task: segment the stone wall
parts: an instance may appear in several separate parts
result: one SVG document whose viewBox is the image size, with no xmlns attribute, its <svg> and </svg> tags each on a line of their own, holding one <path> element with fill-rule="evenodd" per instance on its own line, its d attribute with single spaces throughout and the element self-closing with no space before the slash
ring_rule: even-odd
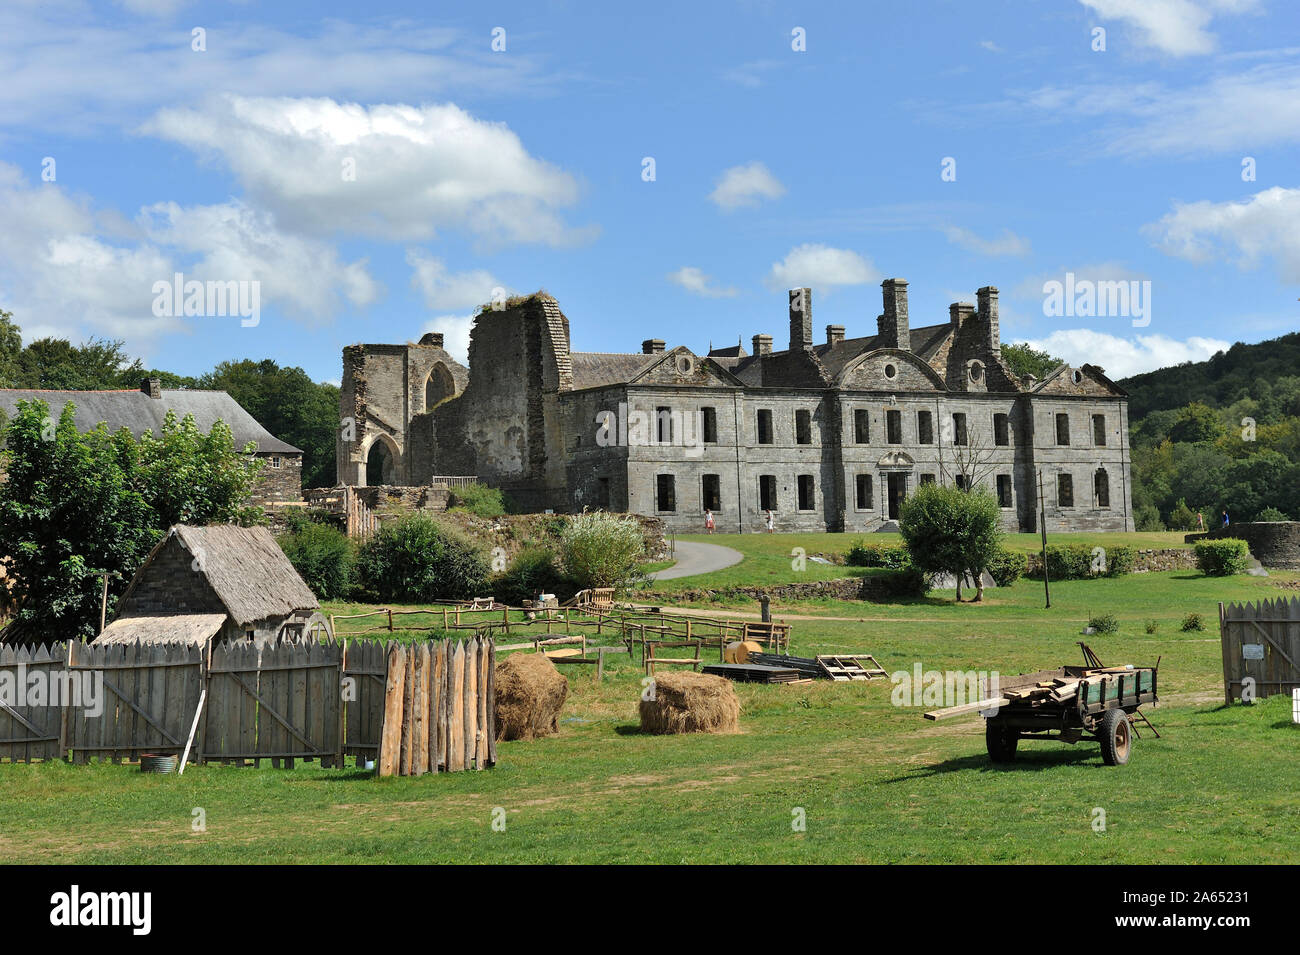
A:
<svg viewBox="0 0 1300 955">
<path fill-rule="evenodd" d="M 252 493 L 252 501 L 256 504 L 267 504 L 285 502 L 297 502 L 303 500 L 302 491 L 302 454 L 261 454 L 257 455 L 264 463 L 258 482 Z M 278 460 L 280 467 L 272 466 Z"/>
<path fill-rule="evenodd" d="M 448 512 L 440 519 L 468 536 L 486 549 L 500 547 L 505 551 L 506 559 L 511 560 L 527 543 L 557 543 L 564 528 L 571 518 L 568 514 L 520 514 L 491 518 L 484 518 L 468 513 Z M 663 521 L 656 518 L 633 514 L 629 515 L 641 525 L 648 560 L 655 562 L 669 559 Z"/>
<path fill-rule="evenodd" d="M 1188 543 L 1204 539 L 1238 538 L 1247 541 L 1251 553 L 1263 566 L 1282 569 L 1300 569 L 1300 522 L 1287 521 L 1283 522 L 1256 522 L 1233 524 L 1225 528 L 1221 527 L 1202 534 L 1189 534 L 1185 539 Z"/>
<path fill-rule="evenodd" d="M 178 613 L 226 613 L 225 608 L 205 578 L 193 565 L 203 556 L 192 554 L 183 547 L 177 538 L 173 537 L 158 551 L 130 598 L 119 605 L 118 614 L 152 615 Z"/>
</svg>

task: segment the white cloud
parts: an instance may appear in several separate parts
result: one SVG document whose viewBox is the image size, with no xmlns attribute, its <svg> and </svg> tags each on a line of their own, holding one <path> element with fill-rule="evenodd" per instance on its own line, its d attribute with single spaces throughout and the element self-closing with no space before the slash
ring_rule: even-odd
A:
<svg viewBox="0 0 1300 955">
<path fill-rule="evenodd" d="M 980 47 L 990 52 L 997 53 L 1001 53 L 1005 50 L 994 41 L 990 40 L 983 40 L 978 43 Z"/>
<path fill-rule="evenodd" d="M 168 16 L 187 4 L 189 0 L 115 0 L 118 5 L 133 13 L 154 16 Z"/>
<path fill-rule="evenodd" d="M 772 265 L 766 283 L 771 288 L 787 288 L 809 287 L 813 289 L 865 284 L 876 281 L 881 277 L 871 262 L 854 251 L 829 247 L 822 244 L 806 243 L 791 249 L 783 260 Z"/>
<path fill-rule="evenodd" d="M 1215 15 L 1241 13 L 1258 8 L 1257 0 L 1079 0 L 1102 20 L 1118 20 L 1134 28 L 1138 41 L 1170 55 L 1181 56 L 1210 53 L 1217 47 L 1216 37 L 1206 29 Z"/>
<path fill-rule="evenodd" d="M 1194 336 L 1181 341 L 1161 335 L 1141 335 L 1125 338 L 1087 329 L 1061 329 L 1043 338 L 1028 340 L 1031 346 L 1059 357 L 1071 365 L 1093 364 L 1104 368 L 1108 377 L 1116 379 L 1188 361 L 1203 361 L 1218 351 L 1228 349 L 1232 343 L 1223 340 Z"/>
<path fill-rule="evenodd" d="M 144 127 L 146 131 L 223 160 L 231 168 L 255 203 L 267 207 L 284 228 L 316 234 L 359 233 L 397 241 L 427 240 L 444 228 L 460 229 L 487 240 L 565 244 L 590 237 L 592 230 L 570 230 L 557 210 L 576 201 L 579 190 L 572 176 L 529 154 L 516 134 L 503 124 L 478 119 L 453 104 L 364 106 L 327 99 L 249 98 L 233 95 L 210 100 L 200 108 L 163 109 Z"/>
<path fill-rule="evenodd" d="M 509 293 L 507 288 L 487 271 L 481 269 L 458 273 L 449 273 L 444 263 L 421 249 L 407 249 L 406 261 L 413 271 L 411 286 L 421 292 L 425 305 L 431 309 L 455 309 L 470 308 L 490 302 L 497 288 Z"/>
<path fill-rule="evenodd" d="M 726 212 L 739 208 L 757 206 L 762 199 L 775 199 L 785 194 L 785 188 L 762 162 L 754 161 L 747 164 L 731 167 L 724 171 L 715 188 L 708 198 Z"/>
<path fill-rule="evenodd" d="M 488 43 L 459 29 L 424 25 L 409 19 L 356 23 L 330 17 L 291 32 L 260 22 L 197 22 L 208 29 L 206 52 L 192 51 L 189 24 L 175 23 L 168 30 L 144 29 L 135 18 L 115 16 L 78 0 L 14 6 L 12 0 L 0 5 L 0 63 L 4 63 L 5 82 L 0 85 L 0 127 L 71 130 L 82 136 L 92 128 L 135 124 L 164 104 L 197 101 L 213 91 L 262 96 L 323 96 L 373 102 L 409 95 L 415 89 L 425 99 L 461 90 L 480 96 L 538 97 L 551 94 L 576 75 L 570 70 L 544 70 L 539 57 L 519 48 L 504 56 L 490 51 Z M 137 0 L 140 5 L 159 6 L 164 0 Z"/>
<path fill-rule="evenodd" d="M 1150 279 L 1146 274 L 1136 271 L 1116 261 L 1106 261 L 1095 263 L 1084 263 L 1079 265 L 1063 266 L 1058 270 L 1030 276 L 1016 283 L 1010 293 L 1012 297 L 1041 302 L 1045 296 L 1044 284 L 1052 281 L 1065 283 L 1067 272 L 1073 274 L 1076 286 L 1079 282 L 1086 281 L 1091 283 L 1112 282 L 1140 282 Z"/>
<path fill-rule="evenodd" d="M 267 214 L 257 213 L 237 201 L 217 206 L 184 207 L 164 202 L 143 209 L 134 223 L 113 210 L 96 211 L 87 198 L 73 196 L 55 183 L 28 184 L 18 168 L 0 162 L 0 203 L 7 220 L 0 232 L 0 299 L 13 311 L 28 340 L 46 335 L 78 339 L 93 335 L 126 339 L 137 353 L 160 334 L 184 329 L 188 320 L 153 315 L 154 282 L 172 280 L 175 272 L 183 272 L 187 279 L 261 282 L 261 306 L 277 305 L 312 318 L 327 316 L 346 304 L 361 307 L 380 294 L 363 261 L 343 262 L 327 243 L 283 234 Z"/>
<path fill-rule="evenodd" d="M 1009 230 L 1004 230 L 1000 236 L 990 239 L 983 238 L 971 231 L 961 227 L 949 226 L 944 231 L 949 241 L 969 251 L 988 256 L 1012 256 L 1023 257 L 1030 253 L 1030 244 L 1028 240 L 1018 236 Z"/>
<path fill-rule="evenodd" d="M 462 364 L 467 364 L 470 333 L 474 316 L 443 315 L 429 320 L 423 327 L 423 332 L 441 332 L 444 336 L 444 349 L 455 359 Z"/>
<path fill-rule="evenodd" d="M 1300 284 L 1300 189 L 1272 187 L 1241 201 L 1212 202 L 1207 200 L 1175 205 L 1174 210 L 1143 229 L 1165 253 L 1196 262 L 1232 261 L 1242 268 L 1254 268 L 1266 257 L 1275 261 L 1281 280 Z"/>
<path fill-rule="evenodd" d="M 712 277 L 704 273 L 701 269 L 691 266 L 685 266 L 668 275 L 668 280 L 694 294 L 709 298 L 720 298 L 733 297 L 738 294 L 738 290 L 730 286 L 722 287 L 717 285 Z"/>
</svg>

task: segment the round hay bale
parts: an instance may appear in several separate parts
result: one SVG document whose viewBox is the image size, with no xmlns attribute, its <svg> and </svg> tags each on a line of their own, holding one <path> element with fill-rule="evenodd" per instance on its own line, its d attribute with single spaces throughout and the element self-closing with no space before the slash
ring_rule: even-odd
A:
<svg viewBox="0 0 1300 955">
<path fill-rule="evenodd" d="M 543 653 L 512 653 L 498 661 L 495 670 L 495 706 L 497 738 L 502 740 L 533 739 L 558 733 L 558 717 L 568 693 L 567 680 Z"/>
<path fill-rule="evenodd" d="M 738 731 L 739 702 L 731 682 L 719 676 L 689 672 L 655 674 L 653 699 L 639 701 L 642 731 L 658 734 L 699 732 L 726 733 Z"/>
<path fill-rule="evenodd" d="M 724 663 L 748 663 L 750 652 L 762 652 L 762 645 L 755 641 L 735 641 L 728 643 L 724 649 Z"/>
</svg>

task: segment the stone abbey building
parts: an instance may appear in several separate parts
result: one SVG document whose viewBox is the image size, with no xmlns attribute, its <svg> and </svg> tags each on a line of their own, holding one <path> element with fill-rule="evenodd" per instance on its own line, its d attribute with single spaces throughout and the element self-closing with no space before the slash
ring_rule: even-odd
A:
<svg viewBox="0 0 1300 955">
<path fill-rule="evenodd" d="M 1133 530 L 1125 393 L 1093 365 L 1059 367 L 1042 379 L 1015 377 L 1000 355 L 997 288 L 979 288 L 976 304 L 954 303 L 944 323 L 912 328 L 904 279 L 883 282 L 883 309 L 873 334 L 847 337 L 844 326 L 826 326 L 824 341 L 813 341 L 811 289 L 790 290 L 788 348 L 774 350 L 771 335 L 754 335 L 751 353 L 737 345 L 702 355 L 649 338 L 638 354 L 571 352 L 569 322 L 553 298 L 542 292 L 482 311 L 473 322 L 467 370 L 450 357 L 437 333 L 408 345 L 355 345 L 344 349 L 338 470 L 340 484 L 429 485 L 442 475 L 470 475 L 506 491 L 526 510 L 602 508 L 659 516 L 673 529 L 699 531 L 710 508 L 719 531 L 761 531 L 770 508 L 778 531 L 869 531 L 892 527 L 904 498 L 922 482 L 984 486 L 998 497 L 1007 531 L 1038 530 L 1040 477 L 1048 530 Z"/>
</svg>

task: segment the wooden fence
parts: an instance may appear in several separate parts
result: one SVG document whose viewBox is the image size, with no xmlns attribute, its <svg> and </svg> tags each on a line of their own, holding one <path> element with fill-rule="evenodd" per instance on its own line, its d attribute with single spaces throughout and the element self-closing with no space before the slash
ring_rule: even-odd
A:
<svg viewBox="0 0 1300 955">
<path fill-rule="evenodd" d="M 1220 603 L 1219 610 L 1223 665 L 1225 702 L 1241 699 L 1245 688 L 1256 698 L 1291 692 L 1300 686 L 1300 598 L 1279 598 L 1251 604 Z"/>
<path fill-rule="evenodd" d="M 260 765 L 261 759 L 291 769 L 298 758 L 341 768 L 345 754 L 364 760 L 378 759 L 384 734 L 385 704 L 390 650 L 411 651 L 408 646 L 365 640 L 347 643 L 285 640 L 269 646 L 227 642 L 206 648 L 176 644 L 57 644 L 46 648 L 0 647 L 0 761 L 27 762 L 60 758 L 81 764 L 92 760 L 133 761 L 145 754 L 186 752 L 192 761 Z M 444 704 L 471 699 L 475 711 L 495 709 L 491 677 L 484 681 L 486 694 L 475 684 L 472 695 L 464 685 L 446 687 Z M 451 642 L 419 645 L 445 657 Z"/>
</svg>

